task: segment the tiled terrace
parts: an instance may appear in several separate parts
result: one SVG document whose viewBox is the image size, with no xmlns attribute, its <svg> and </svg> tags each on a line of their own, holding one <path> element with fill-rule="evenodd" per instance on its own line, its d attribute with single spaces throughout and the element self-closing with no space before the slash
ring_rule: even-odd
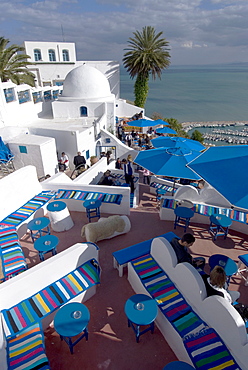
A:
<svg viewBox="0 0 248 370">
<path fill-rule="evenodd" d="M 126 269 L 122 278 L 118 277 L 118 271 L 113 269 L 112 254 L 115 251 L 160 235 L 173 230 L 179 237 L 184 233 L 182 228 L 173 229 L 173 223 L 169 221 L 161 221 L 159 215 L 154 195 L 150 194 L 148 185 L 139 184 L 141 197 L 139 207 L 131 210 L 130 220 L 132 225 L 130 233 L 97 243 L 100 249 L 100 264 L 102 269 L 101 284 L 97 289 L 97 294 L 85 303 L 90 311 L 91 317 L 89 325 L 89 341 L 82 340 L 75 346 L 73 355 L 71 355 L 65 342 L 61 342 L 53 328 L 47 329 L 45 333 L 46 350 L 52 370 L 74 370 L 78 369 L 91 370 L 97 369 L 120 370 L 132 369 L 161 370 L 169 362 L 177 359 L 162 335 L 156 327 L 154 334 L 148 333 L 142 336 L 139 344 L 136 343 L 133 331 L 127 327 L 127 321 L 123 310 L 125 302 L 134 292 L 128 282 Z M 191 224 L 188 230 L 196 236 L 196 242 L 191 249 L 193 256 L 204 256 L 207 261 L 210 256 L 217 253 L 226 254 L 238 262 L 238 255 L 247 253 L 248 247 L 247 236 L 231 231 L 226 240 L 220 237 L 214 243 L 208 231 L 208 225 Z M 75 224 L 71 230 L 60 233 L 51 232 L 59 237 L 60 241 L 58 248 L 59 252 L 78 242 L 84 241 L 80 234 L 82 226 L 87 222 L 86 213 L 72 212 L 71 215 Z M 27 234 L 21 242 L 29 267 L 39 263 L 38 254 L 34 249 L 30 238 Z M 240 276 L 236 276 L 231 280 L 230 289 L 240 291 L 242 302 L 248 304 L 247 288 Z M 206 265 L 206 273 L 208 270 L 208 265 Z"/>
</svg>

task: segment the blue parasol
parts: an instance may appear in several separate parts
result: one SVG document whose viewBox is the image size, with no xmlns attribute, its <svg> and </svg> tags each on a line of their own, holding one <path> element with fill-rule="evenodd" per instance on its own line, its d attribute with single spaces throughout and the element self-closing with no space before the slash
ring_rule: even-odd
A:
<svg viewBox="0 0 248 370">
<path fill-rule="evenodd" d="M 198 156 L 199 156 L 199 152 L 187 149 L 179 148 L 170 148 L 162 147 L 164 148 L 153 149 L 142 151 L 138 154 L 134 161 L 141 166 L 149 170 L 153 173 L 157 175 L 166 176 L 176 178 L 181 178 L 194 180 L 198 180 L 201 178 L 196 173 L 186 166 L 187 163 L 191 161 Z"/>
<path fill-rule="evenodd" d="M 156 125 L 160 125 L 169 126 L 169 123 L 161 119 L 156 119 L 158 120 L 154 120 L 154 124 L 156 121 Z"/>
<path fill-rule="evenodd" d="M 205 147 L 199 142 L 194 140 L 188 139 L 181 137 L 160 137 L 150 140 L 155 148 L 164 147 L 177 147 L 184 148 L 192 150 L 201 151 L 205 149 Z"/>
<path fill-rule="evenodd" d="M 248 145 L 237 145 L 235 146 L 229 146 L 211 147 L 201 154 L 194 160 L 188 164 L 188 168 L 192 169 L 212 186 L 230 202 L 234 206 L 241 208 L 248 209 L 248 190 L 247 186 L 248 182 Z"/>
<path fill-rule="evenodd" d="M 164 133 L 169 134 L 175 134 L 176 136 L 177 132 L 176 131 L 170 128 L 166 127 L 164 127 L 156 129 L 156 133 L 162 133 L 160 134 Z"/>
<path fill-rule="evenodd" d="M 127 124 L 130 126 L 139 127 L 141 128 L 143 127 L 154 126 L 158 124 L 154 122 L 156 121 L 145 119 L 137 119 L 139 120 L 135 120 L 127 122 Z"/>
</svg>

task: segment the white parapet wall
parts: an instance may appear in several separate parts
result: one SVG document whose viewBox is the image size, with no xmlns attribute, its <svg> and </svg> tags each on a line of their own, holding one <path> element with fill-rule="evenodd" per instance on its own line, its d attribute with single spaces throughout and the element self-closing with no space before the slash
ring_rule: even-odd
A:
<svg viewBox="0 0 248 370">
<path fill-rule="evenodd" d="M 92 258 L 99 259 L 97 246 L 91 243 L 77 243 L 66 250 L 33 267 L 19 275 L 5 282 L 0 285 L 0 312 L 4 309 L 8 309 L 31 296 L 64 276 Z M 0 366 L 1 370 L 7 370 L 5 339 L 2 326 L 2 322 L 0 322 Z M 75 297 L 72 301 L 84 302 L 93 296 L 96 292 L 96 284 L 94 286 Z M 43 329 L 45 329 L 50 325 L 54 318 L 55 312 L 53 312 L 42 320 Z"/>
</svg>

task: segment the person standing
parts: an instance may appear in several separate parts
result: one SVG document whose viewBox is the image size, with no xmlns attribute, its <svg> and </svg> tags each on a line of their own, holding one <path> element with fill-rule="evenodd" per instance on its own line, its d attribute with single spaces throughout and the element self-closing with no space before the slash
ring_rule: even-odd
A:
<svg viewBox="0 0 248 370">
<path fill-rule="evenodd" d="M 126 139 L 125 137 L 127 143 L 130 148 L 132 144 L 132 135 L 130 133 L 126 135 Z"/>
<path fill-rule="evenodd" d="M 134 180 L 133 182 L 134 174 L 133 176 L 134 171 L 133 169 L 132 162 L 129 160 L 123 159 L 123 166 L 125 178 L 126 183 L 130 185 L 131 189 L 131 193 L 134 193 Z"/>
<path fill-rule="evenodd" d="M 77 152 L 77 156 L 74 157 L 73 163 L 76 169 L 77 169 L 85 165 L 86 163 L 85 157 L 81 155 L 81 152 Z"/>
<path fill-rule="evenodd" d="M 69 159 L 67 155 L 66 155 L 64 151 L 63 153 L 62 151 L 61 156 L 59 163 L 59 169 L 63 171 L 67 170 L 68 168 L 69 170 Z"/>
</svg>

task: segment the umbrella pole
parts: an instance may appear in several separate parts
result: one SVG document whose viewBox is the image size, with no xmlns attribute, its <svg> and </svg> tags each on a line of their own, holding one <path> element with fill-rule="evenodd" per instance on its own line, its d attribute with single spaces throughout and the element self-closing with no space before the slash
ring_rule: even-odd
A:
<svg viewBox="0 0 248 370">
<path fill-rule="evenodd" d="M 173 187 L 172 192 L 172 196 L 174 194 L 175 186 L 176 177 L 175 179 L 174 177 Z"/>
</svg>

